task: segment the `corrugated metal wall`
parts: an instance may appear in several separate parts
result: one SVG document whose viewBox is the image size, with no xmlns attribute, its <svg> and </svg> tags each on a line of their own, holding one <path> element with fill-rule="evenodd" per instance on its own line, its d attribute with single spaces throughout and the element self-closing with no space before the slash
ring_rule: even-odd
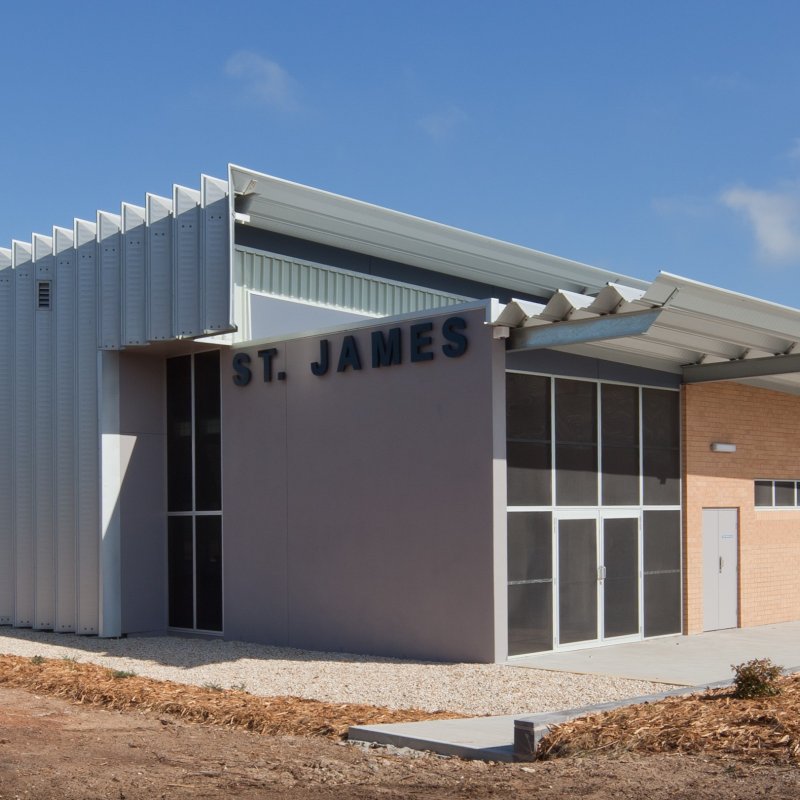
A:
<svg viewBox="0 0 800 800">
<path fill-rule="evenodd" d="M 236 247 L 234 255 L 234 284 L 236 319 L 240 324 L 237 342 L 249 339 L 247 292 L 251 291 L 302 302 L 376 316 L 390 316 L 419 311 L 436 309 L 465 302 L 472 298 L 427 289 L 399 282 L 333 267 L 292 259 L 243 247 Z"/>
<path fill-rule="evenodd" d="M 35 234 L 31 243 L 14 241 L 10 250 L 0 248 L 0 624 L 97 634 L 101 629 L 101 556 L 99 388 L 99 350 L 116 350 L 176 338 L 195 337 L 232 331 L 228 182 L 203 175 L 200 191 L 175 186 L 172 200 L 149 194 L 143 207 L 123 203 L 120 214 L 99 211 L 95 222 L 76 220 L 73 229 L 54 228 L 52 236 Z"/>
</svg>

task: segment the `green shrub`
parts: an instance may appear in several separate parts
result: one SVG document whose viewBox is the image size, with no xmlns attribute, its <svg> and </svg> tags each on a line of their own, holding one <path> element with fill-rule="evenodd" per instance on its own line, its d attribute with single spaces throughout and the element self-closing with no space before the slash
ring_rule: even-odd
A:
<svg viewBox="0 0 800 800">
<path fill-rule="evenodd" d="M 31 657 L 30 662 L 35 665 L 40 665 L 45 662 L 45 658 L 40 655 L 33 655 L 35 656 Z"/>
<path fill-rule="evenodd" d="M 118 670 L 112 670 L 110 675 L 114 678 L 119 679 L 134 677 L 136 673 L 132 671 Z"/>
<path fill-rule="evenodd" d="M 755 659 L 732 666 L 734 673 L 734 696 L 741 699 L 775 696 L 781 691 L 776 684 L 776 680 L 782 675 L 783 667 L 774 664 L 768 657 L 760 659 Z"/>
</svg>

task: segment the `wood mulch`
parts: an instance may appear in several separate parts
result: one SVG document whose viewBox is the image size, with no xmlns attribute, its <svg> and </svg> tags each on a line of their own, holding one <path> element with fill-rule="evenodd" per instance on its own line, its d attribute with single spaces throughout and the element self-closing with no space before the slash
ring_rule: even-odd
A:
<svg viewBox="0 0 800 800">
<path fill-rule="evenodd" d="M 753 699 L 736 699 L 728 688 L 625 707 L 577 719 L 556 727 L 539 743 L 538 758 L 606 752 L 666 753 L 670 752 L 732 754 L 755 761 L 766 760 L 800 766 L 800 673 L 777 679 L 780 692 L 777 696 Z"/>
<path fill-rule="evenodd" d="M 62 659 L 27 658 L 0 654 L 0 685 L 23 689 L 84 704 L 122 711 L 136 710 L 176 716 L 184 720 L 241 729 L 262 734 L 314 736 L 344 739 L 350 725 L 417 721 L 460 717 L 452 712 L 428 712 L 414 709 L 396 710 L 368 705 L 330 703 L 294 697 L 260 697 L 241 691 L 202 687 L 152 679 L 91 664 Z"/>
</svg>

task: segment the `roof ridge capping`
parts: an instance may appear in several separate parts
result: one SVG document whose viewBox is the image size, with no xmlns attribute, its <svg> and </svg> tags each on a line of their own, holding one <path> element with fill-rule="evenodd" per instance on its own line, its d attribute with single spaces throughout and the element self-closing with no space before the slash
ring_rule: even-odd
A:
<svg viewBox="0 0 800 800">
<path fill-rule="evenodd" d="M 534 289 L 551 293 L 561 289 L 585 294 L 602 289 L 608 282 L 619 282 L 638 289 L 647 290 L 649 282 L 469 231 L 266 174 L 229 163 L 229 179 L 232 192 L 240 194 L 247 192 L 249 199 L 247 212 L 252 226 L 398 261 L 490 284 L 499 283 L 512 291 L 530 292 Z"/>
</svg>

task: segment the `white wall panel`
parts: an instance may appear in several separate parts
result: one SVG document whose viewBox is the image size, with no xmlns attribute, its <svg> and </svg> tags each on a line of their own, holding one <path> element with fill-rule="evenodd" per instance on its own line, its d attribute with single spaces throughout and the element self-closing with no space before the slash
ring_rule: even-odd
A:
<svg viewBox="0 0 800 800">
<path fill-rule="evenodd" d="M 148 194 L 146 200 L 147 232 L 147 280 L 148 302 L 148 338 L 152 341 L 166 340 L 172 338 L 172 289 L 173 285 L 172 270 L 172 200 Z"/>
<path fill-rule="evenodd" d="M 56 560 L 55 629 L 59 631 L 76 631 L 76 516 L 77 512 L 76 451 L 76 331 L 77 325 L 76 302 L 76 252 L 73 246 L 73 231 L 55 227 L 53 234 L 56 279 L 53 294 L 55 379 L 54 396 L 55 523 Z"/>
<path fill-rule="evenodd" d="M 77 276 L 76 285 L 76 413 L 77 553 L 77 632 L 82 633 L 97 633 L 99 628 L 99 453 L 97 362 L 97 258 L 96 225 L 76 219 L 74 232 Z"/>
<path fill-rule="evenodd" d="M 123 203 L 121 216 L 122 222 L 122 324 L 123 328 L 122 345 L 142 345 L 147 343 L 146 302 L 146 270 L 145 266 L 146 254 L 145 208 Z"/>
<path fill-rule="evenodd" d="M 53 341 L 52 292 L 55 274 L 52 237 L 33 234 L 33 250 L 35 281 L 34 302 L 34 349 L 34 502 L 35 570 L 34 628 L 50 630 L 54 627 L 55 611 L 55 546 L 54 529 L 53 390 Z"/>
<path fill-rule="evenodd" d="M 0 625 L 13 623 L 14 605 L 13 480 L 14 465 L 13 450 L 13 391 L 14 383 L 13 360 L 14 334 L 14 289 L 11 251 L 0 247 L 0 409 L 5 410 L 0 415 L 0 492 Z"/>
<path fill-rule="evenodd" d="M 32 627 L 34 619 L 34 528 L 33 409 L 34 365 L 34 274 L 30 244 L 15 241 L 12 245 L 15 299 L 15 366 L 14 397 L 15 445 L 14 450 L 15 546 L 16 591 L 14 625 L 22 627 Z"/>
<path fill-rule="evenodd" d="M 100 349 L 118 350 L 121 345 L 121 319 L 120 296 L 121 289 L 120 266 L 121 237 L 120 233 L 121 221 L 118 215 L 98 210 L 97 217 L 97 248 L 99 268 L 98 272 L 100 284 L 99 291 L 99 315 Z"/>
<path fill-rule="evenodd" d="M 175 311 L 173 335 L 179 337 L 200 336 L 203 332 L 200 309 L 200 279 L 201 275 L 200 254 L 200 192 L 175 185 L 173 198 L 174 216 L 174 307 Z"/>
<path fill-rule="evenodd" d="M 172 200 L 148 194 L 144 208 L 123 202 L 120 215 L 99 211 L 95 222 L 76 220 L 72 230 L 54 227 L 52 237 L 35 234 L 31 244 L 15 241 L 10 250 L 0 248 L 0 623 L 89 634 L 116 635 L 120 632 L 120 538 L 122 531 L 117 501 L 124 477 L 112 446 L 119 436 L 119 418 L 110 412 L 119 399 L 112 390 L 118 354 L 99 352 L 179 338 L 231 331 L 230 223 L 227 182 L 203 176 L 200 191 L 174 186 Z"/>
<path fill-rule="evenodd" d="M 230 304 L 231 282 L 229 224 L 229 212 L 227 190 L 228 182 L 203 175 L 201 181 L 202 202 L 203 270 L 203 314 L 202 325 L 205 331 L 212 332 L 228 330 L 230 326 Z"/>
<path fill-rule="evenodd" d="M 118 637 L 121 633 L 121 515 L 120 503 L 122 479 L 120 441 L 120 354 L 111 352 L 99 352 L 98 357 L 98 372 L 101 389 L 98 406 L 100 439 L 99 448 L 101 478 L 100 495 L 100 623 L 99 635 L 107 637 Z"/>
</svg>

